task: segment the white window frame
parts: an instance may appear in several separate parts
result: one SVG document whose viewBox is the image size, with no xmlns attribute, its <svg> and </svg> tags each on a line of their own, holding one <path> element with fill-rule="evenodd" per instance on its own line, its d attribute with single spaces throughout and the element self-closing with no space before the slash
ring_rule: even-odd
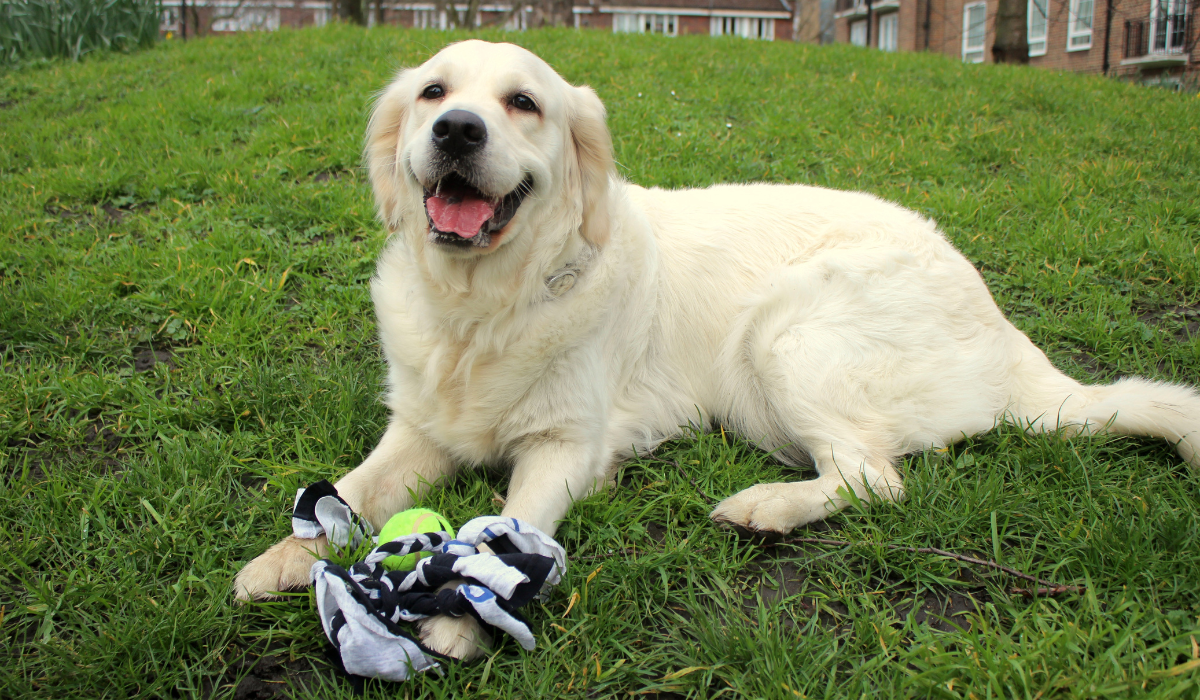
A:
<svg viewBox="0 0 1200 700">
<path fill-rule="evenodd" d="M 1182 53 L 1186 48 L 1184 43 L 1175 44 L 1171 41 L 1173 37 L 1181 33 L 1178 29 L 1176 19 L 1180 17 L 1187 18 L 1187 0 L 1151 0 L 1151 9 L 1149 33 L 1149 39 L 1147 43 L 1147 53 L 1154 55 Z M 1157 45 L 1161 30 L 1163 41 L 1162 46 Z"/>
<path fill-rule="evenodd" d="M 879 50 L 890 52 L 895 52 L 898 48 L 899 12 L 893 12 L 880 15 L 878 22 L 878 38 L 877 42 Z"/>
<path fill-rule="evenodd" d="M 985 54 L 987 42 L 987 5 L 986 1 L 967 3 L 963 8 L 962 55 L 962 61 L 970 63 L 983 63 L 985 59 Z M 971 15 L 973 10 L 980 10 L 983 15 L 982 25 L 983 29 L 978 46 L 970 45 Z"/>
<path fill-rule="evenodd" d="M 1069 7 L 1067 29 L 1067 41 L 1066 52 L 1090 50 L 1092 44 L 1093 30 L 1096 6 L 1095 0 L 1070 0 Z M 1086 29 L 1082 29 L 1078 26 L 1086 17 L 1087 25 Z M 1080 11 L 1080 5 L 1088 5 L 1088 10 Z"/>
<path fill-rule="evenodd" d="M 1028 0 L 1027 13 L 1028 20 L 1027 25 L 1027 39 L 1029 47 L 1029 57 L 1045 56 L 1047 49 L 1048 24 L 1048 8 L 1049 0 Z M 1040 34 L 1035 33 L 1035 17 L 1039 13 L 1041 17 Z"/>
<path fill-rule="evenodd" d="M 855 46 L 866 47 L 867 43 L 867 19 L 861 19 L 850 23 L 849 29 L 850 33 L 850 44 Z"/>
<path fill-rule="evenodd" d="M 774 18 L 725 16 L 718 15 L 710 17 L 710 36 L 716 37 L 723 36 L 735 36 L 748 39 L 769 40 L 774 40 Z"/>
<path fill-rule="evenodd" d="M 656 13 L 613 13 L 612 27 L 614 33 L 641 33 L 660 34 L 664 36 L 673 37 L 678 36 L 679 16 L 674 14 Z"/>
<path fill-rule="evenodd" d="M 280 12 L 278 7 L 264 7 L 243 5 L 236 7 L 233 13 L 229 16 L 211 20 L 210 30 L 214 32 L 240 32 L 263 31 L 277 31 L 280 25 Z"/>
<path fill-rule="evenodd" d="M 638 15 L 631 13 L 614 13 L 612 20 L 612 28 L 614 33 L 638 33 L 639 22 Z"/>
</svg>

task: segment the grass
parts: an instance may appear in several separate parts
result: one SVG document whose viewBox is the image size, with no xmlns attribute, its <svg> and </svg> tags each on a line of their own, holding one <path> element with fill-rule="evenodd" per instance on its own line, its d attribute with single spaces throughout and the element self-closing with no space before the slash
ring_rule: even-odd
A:
<svg viewBox="0 0 1200 700">
<path fill-rule="evenodd" d="M 158 0 L 4 0 L 0 5 L 0 66 L 30 59 L 60 57 L 78 61 L 82 56 L 98 51 L 114 50 L 121 51 L 150 46 L 158 40 L 161 8 Z"/>
<path fill-rule="evenodd" d="M 160 45 L 138 54 L 30 66 L 0 75 L 0 451 L 0 698 L 353 697 L 353 688 L 329 669 L 311 597 L 236 608 L 228 595 L 237 568 L 288 531 L 295 487 L 354 468 L 383 431 L 382 368 L 367 288 L 382 238 L 358 155 L 370 97 L 397 67 L 422 61 L 450 38 L 447 34 L 332 27 Z M 623 468 L 619 487 L 576 504 L 559 531 L 573 566 L 548 602 L 529 611 L 540 644 L 530 653 L 507 640 L 482 662 L 394 686 L 368 684 L 371 698 L 809 697 L 1197 697 L 1200 678 L 1200 482 L 1162 442 L 1127 438 L 1055 440 L 1001 428 L 940 453 L 915 454 L 904 463 L 910 498 L 897 506 L 860 503 L 814 531 L 865 546 L 762 547 L 715 528 L 706 518 L 711 502 L 765 479 L 801 479 L 730 433 L 693 434 Z M 983 273 L 1005 311 L 1069 374 L 1098 381 L 1129 374 L 1200 383 L 1200 112 L 1197 99 L 1089 77 L 999 66 L 964 66 L 937 56 L 688 37 L 674 40 L 547 30 L 506 36 L 540 53 L 571 81 L 592 83 L 608 105 L 620 167 L 633 182 L 670 187 L 756 179 L 869 190 L 933 216 Z M 886 543 L 978 554 L 1087 591 L 1035 600 L 1007 592 L 1018 580 L 942 558 L 886 549 Z M 479 469 L 424 502 L 456 522 L 497 510 L 504 471 Z"/>
</svg>

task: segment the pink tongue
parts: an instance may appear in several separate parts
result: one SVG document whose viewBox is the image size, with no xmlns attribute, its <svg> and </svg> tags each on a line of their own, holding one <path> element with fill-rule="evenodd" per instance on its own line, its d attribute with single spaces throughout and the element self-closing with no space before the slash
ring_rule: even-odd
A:
<svg viewBox="0 0 1200 700">
<path fill-rule="evenodd" d="M 482 225 L 495 214 L 493 205 L 485 200 L 468 195 L 464 196 L 430 196 L 426 202 L 427 212 L 438 230 L 448 233 L 452 232 L 464 238 L 472 238 L 479 234 Z"/>
</svg>

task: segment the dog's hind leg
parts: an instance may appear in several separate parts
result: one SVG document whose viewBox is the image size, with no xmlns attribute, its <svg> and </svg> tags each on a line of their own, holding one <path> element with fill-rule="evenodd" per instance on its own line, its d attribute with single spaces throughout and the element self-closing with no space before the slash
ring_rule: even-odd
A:
<svg viewBox="0 0 1200 700">
<path fill-rule="evenodd" d="M 825 445 L 817 450 L 813 458 L 819 474 L 818 478 L 801 482 L 757 484 L 722 501 L 711 513 L 711 519 L 759 532 L 786 533 L 795 528 L 824 518 L 848 505 L 850 493 L 863 500 L 875 497 L 893 501 L 901 499 L 904 494 L 900 476 L 889 459 L 868 456 L 852 451 L 837 455 L 833 445 Z"/>
<path fill-rule="evenodd" d="M 895 464 L 904 453 L 939 445 L 992 427 L 1006 400 L 1002 382 L 978 378 L 997 374 L 993 339 L 1004 323 L 979 283 L 974 295 L 983 295 L 983 304 L 953 283 L 962 270 L 923 265 L 903 251 L 881 249 L 822 255 L 766 281 L 762 295 L 750 300 L 725 344 L 719 363 L 725 381 L 718 413 L 725 422 L 790 464 L 812 460 L 820 477 L 805 482 L 761 484 L 742 491 L 716 506 L 712 518 L 754 530 L 782 532 L 825 517 L 849 504 L 849 494 L 895 501 L 905 494 Z"/>
</svg>

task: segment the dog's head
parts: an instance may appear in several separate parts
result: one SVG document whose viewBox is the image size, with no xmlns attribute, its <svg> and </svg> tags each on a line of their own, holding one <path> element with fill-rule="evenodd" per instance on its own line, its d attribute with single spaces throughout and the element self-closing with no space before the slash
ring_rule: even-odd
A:
<svg viewBox="0 0 1200 700">
<path fill-rule="evenodd" d="M 366 153 L 379 214 L 390 231 L 408 237 L 436 254 L 458 258 L 478 258 L 519 240 L 576 233 L 593 245 L 602 245 L 609 231 L 605 201 L 614 164 L 603 106 L 591 88 L 571 86 L 538 57 L 520 47 L 472 40 L 450 45 L 419 67 L 402 71 L 379 98 L 369 124 Z"/>
</svg>

